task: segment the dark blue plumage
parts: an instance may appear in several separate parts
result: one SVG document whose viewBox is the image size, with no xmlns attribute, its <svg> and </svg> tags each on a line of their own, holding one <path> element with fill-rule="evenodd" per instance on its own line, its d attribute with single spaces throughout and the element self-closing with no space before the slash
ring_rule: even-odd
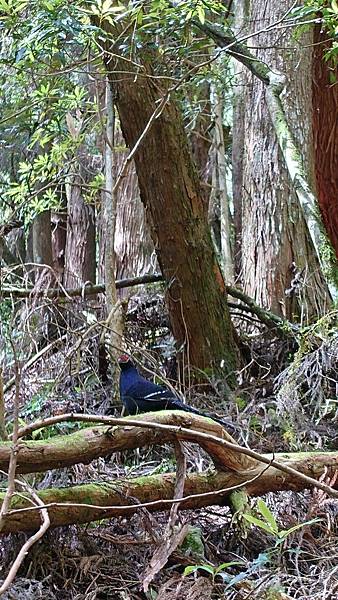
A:
<svg viewBox="0 0 338 600">
<path fill-rule="evenodd" d="M 178 396 L 169 389 L 164 386 L 157 385 L 143 377 L 139 374 L 137 369 L 128 355 L 122 355 L 119 359 L 119 365 L 121 369 L 120 380 L 120 392 L 121 400 L 129 415 L 133 415 L 140 413 L 163 410 L 182 410 L 186 412 L 192 413 L 211 418 L 226 427 L 235 427 L 231 424 L 201 412 L 198 410 L 183 403 Z"/>
</svg>

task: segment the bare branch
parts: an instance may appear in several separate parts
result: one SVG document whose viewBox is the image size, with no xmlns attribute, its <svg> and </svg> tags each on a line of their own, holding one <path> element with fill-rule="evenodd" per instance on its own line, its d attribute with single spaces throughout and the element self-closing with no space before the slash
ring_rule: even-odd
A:
<svg viewBox="0 0 338 600">
<path fill-rule="evenodd" d="M 38 531 L 25 542 L 15 560 L 8 574 L 0 588 L 0 596 L 7 590 L 13 582 L 22 563 L 26 557 L 30 548 L 41 538 L 50 526 L 50 521 L 47 508 L 45 507 L 43 502 L 34 490 L 30 488 L 27 484 L 20 481 L 15 481 L 18 483 L 30 492 L 30 493 L 38 507 L 41 516 L 42 522 Z"/>
</svg>

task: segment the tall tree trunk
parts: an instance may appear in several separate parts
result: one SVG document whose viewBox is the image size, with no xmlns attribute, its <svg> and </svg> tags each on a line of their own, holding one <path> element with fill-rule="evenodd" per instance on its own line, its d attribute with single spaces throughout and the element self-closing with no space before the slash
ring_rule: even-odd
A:
<svg viewBox="0 0 338 600">
<path fill-rule="evenodd" d="M 53 262 L 55 270 L 58 280 L 62 282 L 64 277 L 65 255 L 66 242 L 67 232 L 67 213 L 52 213 L 51 217 L 52 227 L 52 240 Z"/>
<path fill-rule="evenodd" d="M 213 365 L 219 368 L 223 359 L 225 372 L 230 376 L 236 364 L 234 336 L 225 294 L 224 282 L 214 252 L 198 179 L 191 157 L 181 115 L 172 96 L 153 121 L 144 140 L 139 144 L 134 157 L 138 176 L 141 198 L 145 206 L 153 240 L 162 271 L 168 284 L 168 304 L 173 332 L 179 348 L 183 348 L 188 363 L 200 369 Z M 123 135 L 130 150 L 138 142 L 161 99 L 167 94 L 167 87 L 158 79 L 152 80 L 151 61 L 158 57 L 149 55 L 142 68 L 142 76 L 127 75 L 115 82 L 113 69 L 119 67 L 107 57 L 108 74 L 117 90 L 117 103 Z"/>
<path fill-rule="evenodd" d="M 63 282 L 65 263 L 65 256 L 67 232 L 67 201 L 64 186 L 59 190 L 61 209 L 57 212 L 52 212 L 51 215 L 52 239 L 52 249 L 54 270 L 58 281 Z"/>
<path fill-rule="evenodd" d="M 80 175 L 72 175 L 72 179 L 67 188 L 68 210 L 67 236 L 66 243 L 65 262 L 64 283 L 65 287 L 78 287 L 89 281 L 95 283 L 96 277 L 95 236 L 95 217 L 94 208 L 86 204 L 83 199 L 81 184 L 82 180 Z"/>
<path fill-rule="evenodd" d="M 126 169 L 125 174 L 118 189 L 115 246 L 117 261 L 117 279 L 129 278 L 135 276 L 154 273 L 158 270 L 157 258 L 145 214 L 145 209 L 141 201 L 137 175 L 134 161 L 130 161 Z M 116 144 L 121 150 L 115 153 L 116 171 L 118 175 L 128 154 L 128 149 L 121 151 L 124 142 L 121 130 L 118 128 L 116 132 Z M 122 290 L 118 293 L 122 296 L 130 295 L 130 290 Z"/>
<path fill-rule="evenodd" d="M 116 165 L 114 159 L 115 110 L 111 88 L 107 78 L 106 85 L 106 115 L 105 160 L 105 188 L 102 199 L 102 209 L 103 219 L 101 224 L 102 248 L 104 259 L 104 276 L 106 292 L 106 312 L 107 318 L 106 325 L 107 329 L 102 332 L 99 350 L 99 374 L 103 380 L 107 380 L 108 358 L 108 353 L 115 358 L 122 352 L 123 318 L 122 305 L 117 300 L 117 293 L 115 280 L 116 274 L 116 258 L 114 246 L 116 226 L 117 200 L 116 190 L 114 186 L 116 178 Z M 110 366 L 111 375 L 114 383 L 115 391 L 117 392 L 120 371 L 117 362 L 113 360 Z M 109 336 L 109 348 L 105 347 L 106 336 Z"/>
<path fill-rule="evenodd" d="M 242 192 L 242 274 L 244 290 L 263 306 L 271 309 L 277 314 L 291 318 L 301 316 L 305 321 L 323 312 L 329 304 L 330 298 L 303 216 L 289 178 L 270 120 L 266 105 L 264 84 L 246 72 L 246 98 L 244 120 L 245 139 L 243 153 Z M 299 147 L 303 154 L 303 162 L 310 184 L 314 182 L 313 171 L 312 109 L 311 100 L 311 70 L 312 32 L 305 33 L 300 42 L 294 39 L 290 28 L 278 28 L 252 38 L 252 46 L 258 47 L 257 56 L 263 61 L 286 74 L 287 82 L 285 101 L 288 107 L 287 115 Z M 264 28 L 281 18 L 292 5 L 291 0 L 274 1 L 269 7 L 261 0 L 250 4 L 250 12 L 247 16 L 250 33 Z"/>
<path fill-rule="evenodd" d="M 26 259 L 26 249 L 24 229 L 23 227 L 18 227 L 9 232 L 6 238 L 7 246 L 11 256 L 7 264 L 23 264 Z"/>
<path fill-rule="evenodd" d="M 30 226 L 27 244 L 27 262 L 33 264 L 28 264 L 28 270 L 29 276 L 34 284 L 35 290 L 46 289 L 55 284 L 55 273 L 53 267 L 52 237 L 51 218 L 51 210 L 46 210 L 36 216 Z M 23 345 L 28 347 L 32 342 L 42 347 L 57 335 L 59 312 L 52 304 L 44 301 L 41 306 L 35 307 L 34 315 L 34 319 L 29 321 L 30 325 L 27 329 L 27 334 L 24 340 Z M 26 329 L 26 309 L 23 305 L 23 317 L 25 324 L 24 329 Z"/>
<path fill-rule="evenodd" d="M 106 294 L 107 312 L 110 313 L 117 300 L 117 296 L 115 280 L 116 268 L 116 259 L 115 255 L 114 244 L 116 221 L 116 212 L 117 208 L 116 193 L 114 192 L 115 174 L 116 165 L 113 165 L 114 152 L 113 151 L 114 140 L 115 120 L 113 97 L 108 80 L 106 81 L 106 112 L 107 116 L 105 148 L 105 189 L 103 197 L 104 229 L 104 263 Z"/>
<path fill-rule="evenodd" d="M 53 267 L 52 244 L 51 221 L 51 214 L 49 210 L 39 213 L 32 222 L 29 231 L 27 250 L 27 262 L 34 263 L 34 265 L 45 265 L 48 267 Z M 42 271 L 38 266 L 35 268 L 30 265 L 29 270 L 32 270 L 33 275 L 32 276 L 35 283 L 38 279 Z"/>
<path fill-rule="evenodd" d="M 321 29 L 321 25 L 316 25 L 314 32 L 314 45 L 312 69 L 313 75 L 313 126 L 315 161 L 315 171 L 318 197 L 321 214 L 327 232 L 338 259 L 338 126 L 337 122 L 338 92 L 337 80 L 338 74 L 338 68 L 324 60 L 325 53 L 333 43 L 327 39 L 327 33 Z"/>
<path fill-rule="evenodd" d="M 141 201 L 136 170 L 133 160 L 128 167 L 123 183 L 121 184 L 118 205 L 116 236 L 115 247 L 117 255 L 117 278 L 120 279 L 158 272 L 157 259 L 148 224 L 146 220 L 145 209 Z M 130 290 L 121 290 L 119 293 L 123 296 L 130 293 Z"/>
<path fill-rule="evenodd" d="M 212 191 L 210 197 L 210 206 L 214 205 L 218 208 L 219 218 L 219 245 L 220 259 L 225 279 L 228 284 L 232 284 L 234 280 L 234 264 L 231 240 L 231 218 L 226 178 L 226 151 L 224 134 L 223 115 L 223 98 L 219 93 L 215 84 L 211 84 L 211 102 L 213 114 L 213 139 L 212 156 L 213 160 L 212 179 Z"/>
<path fill-rule="evenodd" d="M 191 90 L 187 92 L 187 101 L 192 103 L 192 111 L 196 111 L 196 105 L 198 102 L 198 107 L 197 112 L 194 117 L 189 137 L 192 151 L 192 158 L 196 166 L 199 179 L 201 192 L 203 196 L 205 214 L 208 215 L 209 199 L 211 188 L 211 177 L 210 152 L 212 141 L 210 133 L 212 122 L 210 95 L 210 87 L 209 83 L 205 83 L 199 86 L 198 91 L 194 85 Z M 209 58 L 209 53 L 205 53 L 205 59 Z"/>
<path fill-rule="evenodd" d="M 232 157 L 232 190 L 234 213 L 234 273 L 235 281 L 241 281 L 242 267 L 242 227 L 243 205 L 243 178 L 244 156 L 245 122 L 245 114 L 246 88 L 243 73 L 243 66 L 239 61 L 234 60 L 235 85 L 233 91 L 233 114 Z M 234 16 L 234 33 L 239 36 L 244 30 L 244 26 L 246 15 L 246 3 L 242 0 L 235 0 L 233 4 Z"/>
</svg>

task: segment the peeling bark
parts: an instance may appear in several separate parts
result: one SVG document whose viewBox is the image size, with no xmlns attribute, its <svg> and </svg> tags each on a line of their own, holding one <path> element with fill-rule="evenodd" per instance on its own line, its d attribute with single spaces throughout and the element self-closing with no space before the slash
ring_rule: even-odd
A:
<svg viewBox="0 0 338 600">
<path fill-rule="evenodd" d="M 243 74 L 243 83 L 245 91 L 243 170 L 236 168 L 236 185 L 241 185 L 238 176 L 242 178 L 243 195 L 242 200 L 242 272 L 245 289 L 258 300 L 261 305 L 272 308 L 275 313 L 288 317 L 298 314 L 304 322 L 326 311 L 332 302 L 321 267 L 330 268 L 329 262 L 321 247 L 324 240 L 316 215 L 317 202 L 310 187 L 313 182 L 313 155 L 311 121 L 311 30 L 302 36 L 302 43 L 291 38 L 290 29 L 280 27 L 277 34 L 273 27 L 268 28 L 269 19 L 273 23 L 284 16 L 292 4 L 287 0 L 276 4 L 275 11 L 266 16 L 266 6 L 261 1 L 245 5 L 248 28 L 254 36 L 253 45 L 259 48 L 254 53 L 236 39 L 231 32 L 210 24 L 194 23 L 250 70 L 254 77 L 248 73 Z M 238 186 L 235 199 L 238 206 Z M 286 47 L 282 53 L 277 46 Z M 256 35 L 257 27 L 261 34 Z"/>
<path fill-rule="evenodd" d="M 246 77 L 247 92 L 246 101 L 243 182 L 242 247 L 242 261 L 244 290 L 261 305 L 286 318 L 302 317 L 304 322 L 325 312 L 330 304 L 330 298 L 315 251 L 318 247 L 317 233 L 319 229 L 313 214 L 314 198 L 307 183 L 306 193 L 299 182 L 299 174 L 304 166 L 308 181 L 313 182 L 313 165 L 311 121 L 311 31 L 302 37 L 302 43 L 296 43 L 289 28 L 278 32 L 273 30 L 254 37 L 251 43 L 259 48 L 255 53 L 259 59 L 277 71 L 274 82 L 271 78 L 269 88 L 250 75 Z M 249 21 L 253 31 L 266 26 L 268 17 L 261 2 L 251 2 Z M 283 102 L 292 132 L 301 151 L 295 156 L 293 141 L 285 128 L 285 115 L 275 98 L 282 92 L 284 85 L 279 73 L 285 74 L 285 88 L 283 92 Z M 271 21 L 278 20 L 293 4 L 288 0 L 278 3 L 271 15 Z M 301 279 L 304 283 L 298 286 L 294 284 L 296 273 L 302 273 Z M 279 85 L 279 90 L 273 88 Z"/>
<path fill-rule="evenodd" d="M 159 270 L 155 251 L 146 219 L 145 209 L 141 201 L 137 175 L 134 161 L 130 161 L 118 190 L 115 247 L 117 258 L 117 278 L 124 278 L 153 273 Z M 116 133 L 116 143 L 119 149 L 116 153 L 117 172 L 118 174 L 128 154 L 128 150 L 125 145 L 120 128 Z M 134 290 L 126 290 L 118 295 L 124 297 Z"/>
</svg>

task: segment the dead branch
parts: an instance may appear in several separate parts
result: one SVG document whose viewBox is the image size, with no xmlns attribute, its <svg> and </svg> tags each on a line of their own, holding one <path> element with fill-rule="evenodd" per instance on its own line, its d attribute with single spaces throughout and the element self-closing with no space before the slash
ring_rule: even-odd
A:
<svg viewBox="0 0 338 600">
<path fill-rule="evenodd" d="M 68 289 L 58 288 L 51 288 L 44 290 L 34 291 L 34 287 L 25 288 L 11 287 L 2 287 L 1 291 L 2 297 L 6 298 L 10 297 L 19 298 L 27 298 L 34 292 L 34 296 L 37 297 L 58 298 L 80 296 L 85 297 L 101 293 L 105 293 L 105 285 L 92 285 L 90 283 L 79 288 L 72 288 Z M 163 276 L 160 274 L 151 274 L 127 279 L 116 280 L 115 284 L 117 289 L 125 288 L 134 286 L 163 281 Z"/>
<path fill-rule="evenodd" d="M 28 490 L 34 501 L 39 508 L 42 522 L 37 532 L 33 535 L 24 543 L 13 564 L 7 576 L 0 587 L 0 596 L 5 592 L 6 592 L 13 582 L 22 563 L 26 557 L 30 548 L 41 538 L 50 526 L 50 521 L 47 508 L 45 508 L 43 502 L 39 497 L 35 491 L 30 488 L 27 484 L 20 481 L 15 481 Z"/>
<path fill-rule="evenodd" d="M 54 347 L 61 343 L 68 337 L 66 333 L 59 338 L 51 342 L 30 358 L 22 367 L 22 372 L 27 370 Z M 15 383 L 15 375 L 9 380 L 8 380 L 4 386 L 3 391 L 4 393 L 8 392 Z"/>
<path fill-rule="evenodd" d="M 88 463 L 93 459 L 126 449 L 133 449 L 180 439 L 197 443 L 206 450 L 218 468 L 239 471 L 249 471 L 257 464 L 256 453 L 250 450 L 237 445 L 235 441 L 221 425 L 209 418 L 180 411 L 162 411 L 140 415 L 136 418 L 131 417 L 117 418 L 91 415 L 75 414 L 60 415 L 39 421 L 20 430 L 19 435 L 26 435 L 37 429 L 50 425 L 67 421 L 79 421 L 108 424 L 104 426 L 89 427 L 65 436 L 56 436 L 47 440 L 24 441 L 19 444 L 17 454 L 17 472 L 23 473 L 44 471 L 50 469 L 68 466 L 79 463 Z M 0 446 L 0 469 L 6 470 L 9 460 L 11 442 L 2 442 Z"/>
<path fill-rule="evenodd" d="M 291 323 L 291 322 L 276 315 L 270 311 L 264 309 L 257 304 L 253 299 L 238 288 L 226 285 L 226 290 L 229 295 L 240 300 L 246 304 L 249 311 L 257 316 L 260 321 L 270 329 L 274 329 L 279 336 L 283 338 L 299 333 L 300 329 L 298 325 Z"/>
<path fill-rule="evenodd" d="M 257 316 L 261 322 L 265 324 L 269 329 L 273 328 L 280 332 L 282 338 L 300 331 L 298 326 L 262 308 L 251 298 L 240 289 L 232 286 L 226 285 L 226 292 L 233 297 L 241 300 L 245 303 L 247 311 Z M 101 293 L 105 293 L 105 285 L 94 285 L 88 284 L 80 288 L 72 288 L 67 290 L 55 288 L 50 288 L 46 290 L 34 291 L 36 297 L 41 296 L 49 298 L 56 298 L 80 296 L 85 297 Z M 116 280 L 116 289 L 131 287 L 144 284 L 164 281 L 162 274 L 156 273 L 133 278 Z M 33 288 L 2 287 L 2 296 L 5 297 L 27 298 L 32 292 Z"/>
<path fill-rule="evenodd" d="M 175 532 L 175 524 L 179 507 L 179 503 L 173 503 L 171 507 L 169 517 L 161 543 L 157 546 L 143 576 L 143 588 L 146 593 L 149 589 L 149 585 L 153 580 L 155 576 L 166 564 L 170 556 L 184 540 L 189 530 L 189 525 L 185 524 L 181 526 Z M 174 444 L 177 468 L 176 469 L 176 479 L 175 484 L 174 499 L 181 499 L 184 494 L 184 487 L 186 475 L 186 458 L 183 445 L 178 439 Z"/>
</svg>

